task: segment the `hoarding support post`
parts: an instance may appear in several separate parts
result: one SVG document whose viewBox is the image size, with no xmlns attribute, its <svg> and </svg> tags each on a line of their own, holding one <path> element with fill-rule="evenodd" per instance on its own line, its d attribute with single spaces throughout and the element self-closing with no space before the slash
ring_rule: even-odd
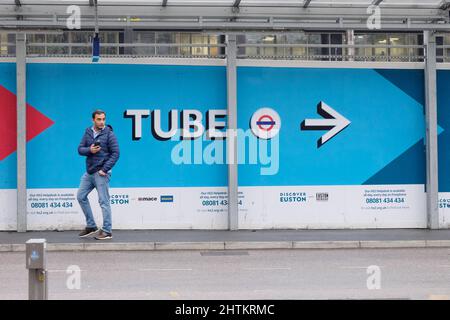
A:
<svg viewBox="0 0 450 320">
<path fill-rule="evenodd" d="M 26 177 L 26 33 L 16 33 L 16 65 L 17 97 L 17 178 L 17 232 L 27 232 L 27 200 Z"/>
<path fill-rule="evenodd" d="M 433 31 L 424 31 L 424 42 L 426 46 L 425 75 L 425 94 L 426 140 L 426 186 L 427 208 L 427 226 L 431 229 L 439 229 L 438 187 L 438 155 L 437 132 L 437 109 L 436 64 L 436 38 Z"/>
<path fill-rule="evenodd" d="M 238 230 L 238 177 L 237 154 L 237 77 L 236 58 L 237 52 L 236 39 L 236 35 L 230 34 L 227 37 L 227 115 L 228 119 L 227 142 L 228 183 L 228 230 Z"/>
</svg>

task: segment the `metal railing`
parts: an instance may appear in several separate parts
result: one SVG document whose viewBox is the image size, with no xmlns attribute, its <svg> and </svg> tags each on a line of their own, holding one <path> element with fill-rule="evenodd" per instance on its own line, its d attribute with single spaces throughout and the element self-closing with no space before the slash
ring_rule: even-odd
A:
<svg viewBox="0 0 450 320">
<path fill-rule="evenodd" d="M 300 60 L 341 61 L 376 61 L 399 62 L 416 62 L 424 60 L 424 46 L 420 45 L 385 45 L 381 44 L 373 45 L 369 45 L 331 44 L 240 44 L 237 48 L 256 48 L 260 51 L 267 48 L 295 50 L 300 50 L 305 52 L 302 54 L 266 54 L 265 52 L 251 55 L 247 54 L 238 54 L 238 58 L 245 59 L 275 59 Z M 366 49 L 377 50 L 385 49 L 384 54 L 378 54 L 375 52 L 368 55 L 359 52 Z M 408 53 L 403 55 L 393 54 L 388 54 L 391 49 L 404 49 Z"/>
<path fill-rule="evenodd" d="M 436 59 L 438 63 L 441 62 L 443 63 L 450 62 L 450 45 L 437 45 L 436 48 L 437 50 Z"/>
<path fill-rule="evenodd" d="M 315 61 L 362 61 L 369 62 L 373 61 L 394 62 L 423 62 L 424 58 L 425 47 L 421 45 L 391 45 L 379 44 L 375 45 L 349 44 L 276 44 L 246 43 L 237 45 L 238 51 L 237 59 L 263 59 L 286 60 Z M 226 44 L 161 43 L 101 43 L 101 57 L 160 57 L 183 58 L 212 58 L 221 59 L 226 58 Z M 90 57 L 92 53 L 92 45 L 88 43 L 27 43 L 27 57 Z M 450 62 L 450 45 L 437 45 L 437 62 Z M 0 43 L 0 57 L 15 57 L 15 43 Z M 403 54 L 392 54 L 391 51 L 396 49 L 405 50 Z M 254 51 L 248 50 L 250 47 Z M 377 52 L 383 50 L 381 54 Z M 367 50 L 372 52 L 367 54 Z"/>
</svg>

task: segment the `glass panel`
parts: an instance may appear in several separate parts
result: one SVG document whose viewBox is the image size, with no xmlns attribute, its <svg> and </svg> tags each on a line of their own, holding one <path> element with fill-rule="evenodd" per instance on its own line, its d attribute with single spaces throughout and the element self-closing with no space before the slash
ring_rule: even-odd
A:
<svg viewBox="0 0 450 320">
<path fill-rule="evenodd" d="M 155 32 L 147 31 L 135 31 L 133 34 L 133 42 L 137 43 L 154 44 L 155 42 Z M 133 47 L 133 53 L 137 55 L 154 55 L 155 53 L 155 47 L 149 47 Z"/>
<path fill-rule="evenodd" d="M 8 40 L 8 33 L 2 33 L 4 32 L 0 33 L 0 55 L 7 55 L 9 51 L 9 48 L 7 44 L 9 43 Z"/>
<path fill-rule="evenodd" d="M 304 33 L 297 33 L 295 34 L 287 34 L 286 37 L 286 41 L 287 43 L 296 44 L 304 44 L 306 45 L 307 41 L 307 35 Z M 294 47 L 290 49 L 290 53 L 295 59 L 295 57 L 300 58 L 305 58 L 306 54 L 306 46 L 305 47 Z"/>
<path fill-rule="evenodd" d="M 408 50 L 407 48 L 408 54 L 408 61 L 417 61 L 416 55 L 417 57 L 418 55 L 418 48 L 409 48 Z M 407 44 L 412 45 L 417 45 L 418 43 L 418 39 L 417 34 L 406 34 Z"/>
<path fill-rule="evenodd" d="M 58 46 L 48 46 L 47 49 L 47 54 L 53 54 L 57 55 L 62 54 L 69 54 L 69 49 L 68 47 Z"/>
<path fill-rule="evenodd" d="M 371 44 L 370 42 L 369 35 L 365 34 L 355 34 L 354 40 L 355 48 L 355 60 L 358 61 L 364 61 L 369 60 L 372 54 L 372 48 L 356 47 L 359 45 L 366 45 Z"/>
<path fill-rule="evenodd" d="M 278 57 L 285 57 L 290 53 L 287 47 L 286 47 L 281 46 L 276 48 L 275 56 Z M 278 44 L 285 44 L 287 43 L 287 39 L 286 35 L 276 35 L 275 38 L 275 43 Z"/>
<path fill-rule="evenodd" d="M 410 48 L 408 49 L 409 55 L 409 61 L 423 61 L 423 48 Z M 407 44 L 412 45 L 423 45 L 423 34 L 417 33 L 415 34 L 408 34 L 407 37 Z"/>
<path fill-rule="evenodd" d="M 391 61 L 408 61 L 408 51 L 406 48 L 392 47 L 390 49 L 390 57 Z M 407 39 L 406 34 L 389 34 L 389 41 L 390 45 L 394 46 L 397 45 L 406 45 L 407 43 Z"/>
<path fill-rule="evenodd" d="M 445 34 L 443 37 L 443 41 L 444 45 L 450 45 L 450 34 Z"/>
<path fill-rule="evenodd" d="M 238 46 L 237 49 L 237 55 L 240 56 L 246 55 L 246 48 L 244 47 L 239 47 L 239 44 L 243 44 L 246 43 L 246 36 L 244 35 L 237 35 L 236 40 Z"/>
<path fill-rule="evenodd" d="M 68 41 L 68 32 L 66 31 L 61 34 L 47 34 L 46 37 L 47 37 L 46 42 L 49 43 L 67 43 Z"/>
<path fill-rule="evenodd" d="M 30 43 L 45 43 L 45 34 L 28 34 L 27 37 L 27 42 Z"/>
<path fill-rule="evenodd" d="M 28 34 L 27 37 L 27 42 L 31 44 L 34 44 L 45 43 L 45 34 Z M 46 53 L 45 49 L 45 45 L 41 45 L 43 46 L 27 46 L 27 53 L 30 54 L 42 54 L 42 55 Z"/>
<path fill-rule="evenodd" d="M 113 44 L 118 44 L 119 42 L 119 32 L 117 31 L 101 31 L 99 32 L 100 44 L 101 42 L 100 49 L 100 54 L 103 55 L 117 55 L 118 53 L 118 46 Z"/>
<path fill-rule="evenodd" d="M 309 46 L 308 49 L 308 56 L 310 60 L 320 60 L 321 51 L 320 47 Z M 322 35 L 318 33 L 308 34 L 308 44 L 311 45 L 320 45 L 322 41 L 321 36 Z"/>
<path fill-rule="evenodd" d="M 246 43 L 253 44 L 255 44 L 259 42 L 260 36 L 259 36 L 255 34 L 249 34 L 247 35 L 246 36 Z M 256 47 L 245 47 L 245 54 L 248 56 L 252 57 L 256 57 L 258 54 L 258 48 Z"/>
<path fill-rule="evenodd" d="M 388 51 L 386 47 L 375 47 L 372 52 L 376 61 L 387 61 Z M 388 43 L 387 35 L 385 34 L 371 34 L 369 37 L 370 41 L 371 40 L 370 44 L 377 45 L 387 45 Z"/>
<path fill-rule="evenodd" d="M 181 35 L 180 33 L 176 33 L 175 35 L 174 33 L 174 43 L 177 44 L 181 44 Z M 181 48 L 179 47 L 175 47 L 174 50 L 176 55 L 180 55 L 181 53 Z"/>
<path fill-rule="evenodd" d="M 449 62 L 450 60 L 450 48 L 446 48 L 443 50 L 444 54 L 444 60 L 445 62 Z M 446 45 L 450 45 L 450 34 L 446 34 L 444 35 L 443 44 Z"/>
<path fill-rule="evenodd" d="M 49 43 L 56 43 L 67 44 L 68 42 L 69 35 L 67 31 L 66 31 L 62 34 L 47 34 L 46 37 L 46 42 Z M 64 45 L 52 46 L 48 45 L 47 50 L 47 54 L 69 54 L 69 47 Z"/>
<path fill-rule="evenodd" d="M 140 43 L 155 43 L 155 33 L 150 31 L 134 31 L 133 36 L 133 42 Z"/>
<path fill-rule="evenodd" d="M 157 32 L 156 37 L 157 43 L 167 44 L 171 44 L 175 42 L 175 37 L 174 33 L 166 32 Z M 177 52 L 178 48 L 176 47 L 160 46 L 162 47 L 157 47 L 157 54 L 160 55 L 170 55 L 177 54 Z"/>
<path fill-rule="evenodd" d="M 218 56 L 220 51 L 219 52 L 220 47 L 211 47 L 210 46 L 209 51 L 210 56 Z M 219 42 L 218 36 L 211 35 L 210 37 L 209 35 L 209 43 L 212 44 L 218 44 Z"/>
<path fill-rule="evenodd" d="M 436 52 L 436 61 L 439 62 L 444 62 L 444 50 L 442 47 L 442 46 L 444 43 L 444 37 L 442 36 L 436 36 L 436 47 L 437 45 Z"/>
<path fill-rule="evenodd" d="M 330 52 L 329 47 L 323 47 L 319 49 L 321 56 L 320 60 L 325 60 L 323 61 L 330 60 Z M 321 40 L 321 44 L 330 44 L 330 34 L 321 34 L 320 36 Z"/>
<path fill-rule="evenodd" d="M 9 33 L 7 37 L 8 37 L 8 43 L 13 44 L 15 45 L 9 46 L 8 51 L 9 54 L 15 55 L 16 52 L 15 47 L 16 36 L 17 35 Z"/>
<path fill-rule="evenodd" d="M 263 44 L 275 44 L 276 42 L 276 36 L 272 35 L 265 35 L 260 38 L 259 42 Z M 262 47 L 260 52 L 262 53 L 260 54 L 266 57 L 271 57 L 275 56 L 275 48 L 273 47 Z"/>
<path fill-rule="evenodd" d="M 331 46 L 330 50 L 331 60 L 338 61 L 336 60 L 342 61 L 342 48 L 340 47 L 335 47 Z M 333 44 L 343 44 L 343 34 L 330 34 L 330 43 Z"/>
<path fill-rule="evenodd" d="M 93 35 L 93 32 L 88 32 L 84 31 L 78 32 L 78 31 L 76 32 L 71 32 L 71 42 L 74 43 L 91 43 L 91 39 Z"/>
<path fill-rule="evenodd" d="M 191 34 L 182 33 L 181 35 L 180 33 L 180 44 L 190 44 L 191 42 Z M 191 49 L 190 47 L 182 46 L 184 47 L 180 47 L 180 54 L 183 55 L 191 55 Z"/>
<path fill-rule="evenodd" d="M 192 43 L 195 44 L 208 44 L 208 36 L 204 35 L 193 34 L 192 37 Z M 192 47 L 192 54 L 195 55 L 208 55 L 208 47 Z"/>
<path fill-rule="evenodd" d="M 91 55 L 92 53 L 92 48 L 90 47 L 81 47 L 73 46 L 71 49 L 72 54 L 77 55 Z"/>
<path fill-rule="evenodd" d="M 82 43 L 91 44 L 92 32 L 71 32 L 70 37 L 72 43 Z M 87 46 L 75 46 L 71 47 L 71 54 L 80 55 L 88 55 L 92 54 L 92 49 L 91 45 Z"/>
</svg>

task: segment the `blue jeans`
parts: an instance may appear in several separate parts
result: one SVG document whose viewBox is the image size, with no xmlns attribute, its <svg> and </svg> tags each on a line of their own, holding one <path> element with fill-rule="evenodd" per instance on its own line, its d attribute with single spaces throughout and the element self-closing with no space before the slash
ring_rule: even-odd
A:
<svg viewBox="0 0 450 320">
<path fill-rule="evenodd" d="M 97 190 L 99 198 L 99 203 L 102 210 L 103 218 L 103 225 L 102 230 L 110 234 L 112 230 L 112 222 L 110 201 L 109 188 L 109 184 L 111 173 L 108 173 L 107 176 L 100 176 L 98 172 L 92 174 L 85 173 L 82 177 L 77 194 L 77 199 L 86 218 L 86 224 L 88 228 L 97 228 L 88 198 L 89 193 L 95 188 Z"/>
</svg>

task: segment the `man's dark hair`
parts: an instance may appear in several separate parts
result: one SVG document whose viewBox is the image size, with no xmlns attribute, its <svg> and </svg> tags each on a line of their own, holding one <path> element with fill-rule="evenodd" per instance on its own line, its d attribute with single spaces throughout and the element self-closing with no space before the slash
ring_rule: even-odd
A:
<svg viewBox="0 0 450 320">
<path fill-rule="evenodd" d="M 106 113 L 102 110 L 95 110 L 92 114 L 92 119 L 95 119 L 95 116 L 98 115 L 104 114 L 106 118 Z"/>
</svg>

